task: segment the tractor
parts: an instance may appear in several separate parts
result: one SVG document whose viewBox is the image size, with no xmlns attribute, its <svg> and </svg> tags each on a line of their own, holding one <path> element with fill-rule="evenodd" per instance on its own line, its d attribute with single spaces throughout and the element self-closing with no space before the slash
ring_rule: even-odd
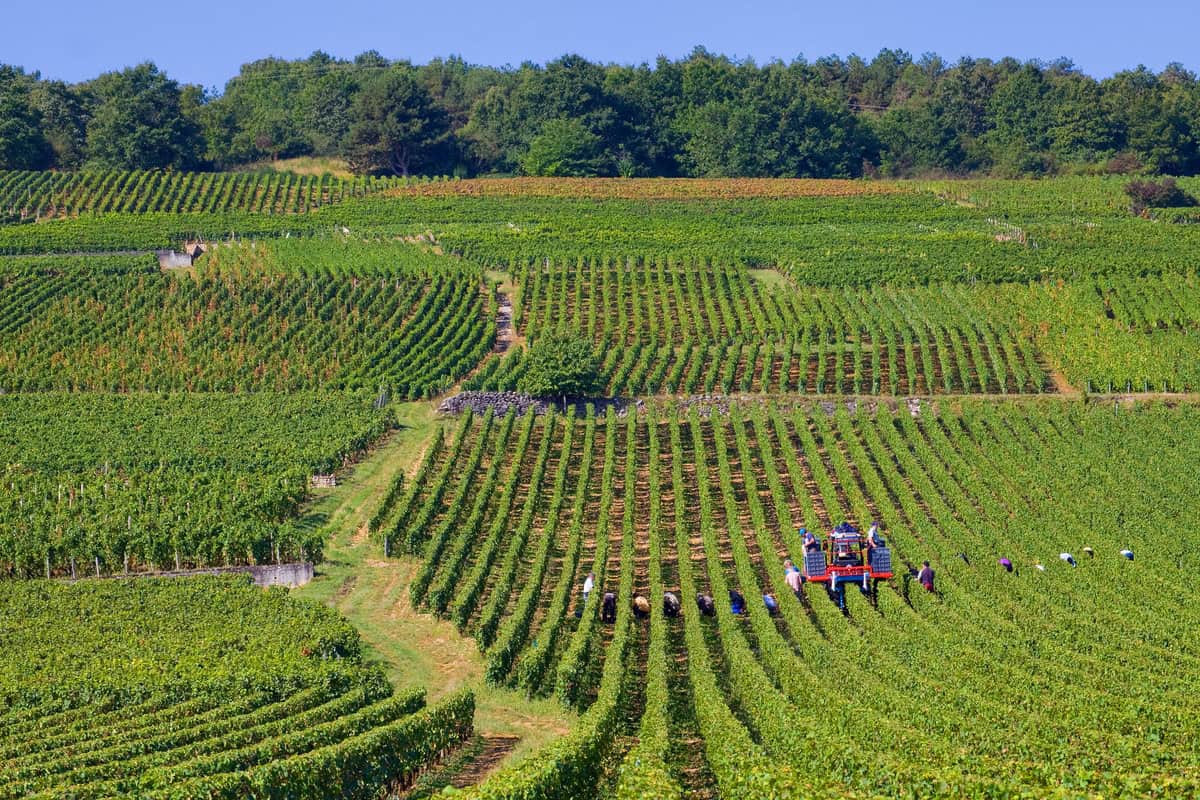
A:
<svg viewBox="0 0 1200 800">
<path fill-rule="evenodd" d="M 890 549 L 882 542 L 869 548 L 867 538 L 851 525 L 843 521 L 824 541 L 818 540 L 819 547 L 806 551 L 803 560 L 803 575 L 806 582 L 823 583 L 832 601 L 842 610 L 846 610 L 845 592 L 847 585 L 857 586 L 862 593 L 875 602 L 878 581 L 891 579 L 893 576 Z"/>
</svg>

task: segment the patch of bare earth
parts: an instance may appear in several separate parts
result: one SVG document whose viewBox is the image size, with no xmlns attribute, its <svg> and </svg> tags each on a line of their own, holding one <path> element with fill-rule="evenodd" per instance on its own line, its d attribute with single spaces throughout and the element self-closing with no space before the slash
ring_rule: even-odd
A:
<svg viewBox="0 0 1200 800">
<path fill-rule="evenodd" d="M 458 788 L 464 788 L 478 784 L 500 764 L 516 746 L 520 739 L 515 736 L 492 734 L 486 734 L 481 736 L 483 747 L 479 755 L 451 780 L 451 786 Z"/>
<path fill-rule="evenodd" d="M 1063 374 L 1056 370 L 1050 370 L 1049 375 L 1057 392 L 1064 394 L 1074 394 L 1076 390 L 1067 380 Z"/>
</svg>

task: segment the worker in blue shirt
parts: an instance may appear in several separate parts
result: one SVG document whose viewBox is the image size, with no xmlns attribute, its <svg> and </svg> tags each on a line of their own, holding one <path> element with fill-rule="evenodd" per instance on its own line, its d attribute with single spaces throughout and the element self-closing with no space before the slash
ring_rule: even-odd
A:
<svg viewBox="0 0 1200 800">
<path fill-rule="evenodd" d="M 729 590 L 729 597 L 731 605 L 731 610 L 733 614 L 738 615 L 742 614 L 745 609 L 745 601 L 743 596 L 735 590 Z"/>
<path fill-rule="evenodd" d="M 774 597 L 768 594 L 764 594 L 763 597 L 764 604 L 768 611 L 771 616 L 777 615 L 779 610 L 777 602 Z"/>
<path fill-rule="evenodd" d="M 810 531 L 802 527 L 801 532 L 804 548 L 806 552 L 818 550 L 819 548 L 819 543 L 815 535 Z"/>
</svg>

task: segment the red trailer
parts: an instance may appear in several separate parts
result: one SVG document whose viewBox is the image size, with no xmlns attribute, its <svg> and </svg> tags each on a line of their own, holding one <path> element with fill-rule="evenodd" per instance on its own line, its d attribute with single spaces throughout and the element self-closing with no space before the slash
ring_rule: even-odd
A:
<svg viewBox="0 0 1200 800">
<path fill-rule="evenodd" d="M 868 597 L 874 598 L 878 582 L 893 578 L 890 550 L 882 540 L 872 547 L 868 541 L 857 529 L 847 523 L 841 523 L 830 535 L 820 542 L 820 548 L 806 551 L 803 563 L 803 572 L 806 582 L 823 583 L 832 599 L 841 609 L 845 609 L 845 586 L 856 585 Z"/>
</svg>

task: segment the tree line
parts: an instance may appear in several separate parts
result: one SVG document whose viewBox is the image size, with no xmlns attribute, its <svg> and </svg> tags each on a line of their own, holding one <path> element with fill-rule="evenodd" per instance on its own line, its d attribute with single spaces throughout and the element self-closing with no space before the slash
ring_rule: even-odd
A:
<svg viewBox="0 0 1200 800">
<path fill-rule="evenodd" d="M 1049 62 L 965 58 L 957 62 L 885 49 L 869 61 L 856 56 L 757 64 L 696 48 L 687 58 L 637 65 L 600 64 L 570 54 L 548 63 L 499 68 L 471 65 L 454 56 L 420 65 L 386 59 L 373 50 L 346 61 L 318 52 L 303 60 L 263 59 L 244 65 L 220 92 L 178 83 L 150 62 L 71 85 L 0 64 L 0 169 L 222 169 L 295 156 L 342 156 L 355 172 L 377 174 L 838 177 L 985 174 L 1005 176 L 1091 172 L 1200 173 L 1200 81 L 1177 62 L 1157 73 L 1140 66 L 1097 81 L 1065 59 Z"/>
</svg>

